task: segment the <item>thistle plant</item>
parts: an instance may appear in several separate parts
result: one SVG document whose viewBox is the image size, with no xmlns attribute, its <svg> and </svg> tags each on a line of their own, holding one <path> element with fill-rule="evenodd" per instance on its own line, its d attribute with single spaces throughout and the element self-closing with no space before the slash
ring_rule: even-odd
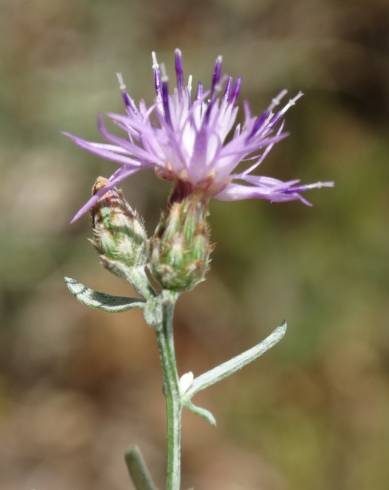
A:
<svg viewBox="0 0 389 490">
<path fill-rule="evenodd" d="M 201 416 L 212 425 L 216 424 L 214 415 L 206 409 L 195 405 L 192 400 L 197 393 L 239 370 L 262 355 L 285 336 L 286 324 L 277 327 L 267 338 L 248 350 L 196 377 L 192 372 L 179 375 L 176 360 L 173 330 L 174 307 L 180 295 L 192 289 L 205 279 L 213 247 L 207 220 L 211 198 L 226 201 L 249 199 L 262 199 L 274 202 L 298 200 L 304 204 L 311 205 L 301 193 L 315 188 L 333 187 L 332 181 L 303 185 L 298 179 L 283 181 L 254 173 L 274 146 L 288 135 L 284 130 L 284 114 L 303 96 L 300 92 L 279 108 L 287 90 L 282 90 L 261 115 L 253 116 L 248 102 L 243 104 L 244 113 L 242 122 L 237 123 L 241 79 L 222 75 L 222 57 L 216 59 L 209 90 L 199 82 L 192 96 L 192 75 L 185 80 L 181 52 L 177 49 L 175 53 L 176 88 L 171 93 L 164 65 L 159 65 L 156 55 L 152 53 L 155 100 L 148 108 L 143 99 L 137 106 L 128 93 L 122 75 L 117 73 L 125 114 L 108 113 L 107 117 L 126 134 L 124 138 L 107 130 L 102 114 L 98 116 L 98 128 L 106 143 L 90 142 L 69 133 L 64 133 L 81 148 L 120 165 L 109 178 L 99 177 L 94 184 L 91 197 L 74 216 L 73 222 L 89 211 L 92 216 L 92 242 L 104 267 L 130 284 L 138 294 L 139 298 L 119 297 L 95 291 L 70 278 L 64 278 L 70 291 L 82 304 L 113 313 L 138 308 L 143 310 L 146 323 L 154 329 L 160 354 L 167 419 L 167 490 L 179 490 L 181 471 L 181 416 L 184 408 Z M 137 172 L 150 167 L 159 178 L 172 182 L 171 194 L 153 236 L 148 237 L 142 219 L 126 200 L 118 184 Z M 136 490 L 155 490 L 156 486 L 138 449 L 131 446 L 124 457 Z"/>
</svg>

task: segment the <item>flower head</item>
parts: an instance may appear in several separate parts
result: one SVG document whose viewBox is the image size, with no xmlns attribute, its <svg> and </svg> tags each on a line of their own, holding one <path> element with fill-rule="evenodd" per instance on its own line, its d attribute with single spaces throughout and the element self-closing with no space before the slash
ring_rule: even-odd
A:
<svg viewBox="0 0 389 490">
<path fill-rule="evenodd" d="M 196 91 L 192 94 L 192 75 L 185 80 L 181 52 L 177 49 L 175 53 L 176 88 L 171 92 L 164 65 L 159 65 L 155 53 L 152 54 L 154 83 L 156 94 L 154 103 L 148 108 L 143 100 L 137 105 L 128 94 L 121 74 L 117 74 L 126 114 L 108 113 L 108 118 L 125 132 L 125 137 L 116 136 L 106 128 L 102 115 L 98 115 L 98 128 L 106 143 L 91 142 L 65 132 L 76 144 L 90 152 L 119 164 L 119 168 L 111 175 L 107 182 L 75 215 L 73 222 L 94 206 L 103 195 L 123 180 L 141 170 L 152 168 L 159 177 L 172 181 L 175 187 L 174 198 L 181 199 L 194 192 L 225 201 L 249 199 L 263 199 L 273 202 L 299 200 L 306 204 L 310 203 L 300 194 L 309 189 L 334 186 L 332 182 L 320 182 L 313 184 L 301 185 L 299 180 L 282 181 L 274 178 L 252 174 L 262 162 L 275 144 L 288 136 L 284 129 L 284 115 L 303 94 L 299 93 L 283 106 L 279 107 L 287 91 L 281 91 L 261 115 L 253 117 L 248 102 L 244 104 L 244 119 L 242 123 L 236 123 L 238 111 L 237 101 L 240 93 L 241 78 L 222 77 L 222 56 L 216 59 L 209 89 L 205 90 L 202 83 L 198 83 Z"/>
</svg>

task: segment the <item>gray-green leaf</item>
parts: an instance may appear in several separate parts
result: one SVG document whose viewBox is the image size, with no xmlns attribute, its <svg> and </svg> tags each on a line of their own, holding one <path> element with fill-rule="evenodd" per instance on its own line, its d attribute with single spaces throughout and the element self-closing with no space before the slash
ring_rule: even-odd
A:
<svg viewBox="0 0 389 490">
<path fill-rule="evenodd" d="M 183 394 L 183 403 L 185 404 L 196 394 L 200 391 L 212 385 L 233 374 L 258 358 L 280 341 L 285 335 L 287 329 L 287 325 L 285 322 L 284 324 L 276 328 L 270 335 L 253 347 L 214 368 L 195 378 L 188 390 Z"/>
<path fill-rule="evenodd" d="M 186 401 L 184 405 L 185 406 L 192 412 L 198 415 L 207 421 L 210 425 L 215 426 L 216 426 L 216 420 L 213 414 L 208 410 L 202 407 L 195 405 L 190 401 Z"/>
<path fill-rule="evenodd" d="M 137 490 L 158 490 L 151 476 L 150 472 L 140 451 L 137 446 L 130 446 L 125 453 L 125 461 L 132 481 L 136 489 Z"/>
<path fill-rule="evenodd" d="M 144 308 L 145 304 L 144 300 L 126 297 L 109 295 L 101 292 L 96 291 L 88 287 L 74 279 L 65 276 L 65 282 L 72 295 L 74 295 L 79 302 L 87 306 L 94 308 L 101 309 L 108 312 L 120 312 L 135 308 Z"/>
</svg>

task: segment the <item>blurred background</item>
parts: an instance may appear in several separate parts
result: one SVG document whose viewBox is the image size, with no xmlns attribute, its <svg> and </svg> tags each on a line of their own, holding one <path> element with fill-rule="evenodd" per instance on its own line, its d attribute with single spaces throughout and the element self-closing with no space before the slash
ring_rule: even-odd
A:
<svg viewBox="0 0 389 490">
<path fill-rule="evenodd" d="M 207 282 L 180 299 L 175 322 L 180 372 L 201 372 L 253 345 L 286 318 L 290 326 L 286 339 L 255 364 L 198 397 L 196 401 L 212 410 L 219 422 L 216 430 L 189 412 L 184 419 L 183 488 L 237 490 L 387 490 L 389 478 L 389 338 L 388 319 L 389 257 L 388 253 L 389 107 L 389 5 L 387 1 L 296 0 L 288 3 L 271 0 L 144 1 L 136 0 L 0 0 L 0 207 L 0 488 L 6 490 L 122 490 L 131 488 L 122 455 L 129 443 L 139 443 L 159 485 L 163 486 L 165 421 L 158 356 L 153 334 L 138 311 L 114 315 L 85 309 L 65 290 L 63 275 L 73 276 L 92 287 L 114 294 L 132 294 L 120 280 L 110 276 L 98 263 L 97 255 L 87 241 L 91 233 L 87 216 L 70 227 L 69 219 L 86 199 L 97 175 L 110 175 L 116 165 L 83 152 L 59 134 L 63 129 L 97 140 L 96 113 L 122 110 L 115 72 L 122 70 L 133 98 L 153 99 L 150 51 L 154 49 L 172 72 L 174 47 L 182 48 L 186 70 L 196 80 L 210 80 L 213 59 L 223 53 L 226 71 L 244 78 L 241 99 L 247 98 L 258 113 L 282 87 L 306 95 L 286 117 L 291 137 L 276 146 L 261 168 L 262 174 L 287 179 L 336 180 L 336 189 L 311 192 L 312 209 L 297 203 L 274 205 L 259 201 L 211 204 L 212 233 L 216 248 Z M 154 229 L 170 188 L 148 172 L 129 179 L 123 187 L 128 199 L 145 218 L 150 233 Z"/>
</svg>

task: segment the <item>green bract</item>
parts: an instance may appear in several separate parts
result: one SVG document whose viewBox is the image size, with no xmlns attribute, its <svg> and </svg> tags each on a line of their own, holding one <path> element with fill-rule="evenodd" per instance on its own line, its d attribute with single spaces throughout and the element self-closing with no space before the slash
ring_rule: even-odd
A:
<svg viewBox="0 0 389 490">
<path fill-rule="evenodd" d="M 207 271 L 209 267 L 211 248 L 209 230 L 206 219 L 208 214 L 207 201 L 200 195 L 192 194 L 178 202 L 171 203 L 168 211 L 164 213 L 151 241 L 151 259 L 150 264 L 152 273 L 164 289 L 179 292 L 188 291 L 204 280 Z"/>
<path fill-rule="evenodd" d="M 151 292 L 145 272 L 145 268 L 149 255 L 149 243 L 143 223 L 137 212 L 133 210 L 124 197 L 120 189 L 113 188 L 100 199 L 91 211 L 92 219 L 93 238 L 92 243 L 99 254 L 101 262 L 106 269 L 118 276 L 125 279 L 144 297 L 150 296 Z M 98 177 L 92 190 L 93 195 L 97 193 L 102 187 L 106 185 L 107 179 Z"/>
<path fill-rule="evenodd" d="M 132 209 L 119 189 L 113 188 L 101 198 L 92 210 L 93 241 L 92 242 L 99 254 L 103 264 L 105 267 L 119 276 L 127 278 L 129 268 L 145 265 L 148 257 L 148 241 L 145 229 L 136 211 Z M 103 186 L 106 185 L 106 179 L 99 177 L 96 182 L 93 188 L 93 195 Z"/>
</svg>

